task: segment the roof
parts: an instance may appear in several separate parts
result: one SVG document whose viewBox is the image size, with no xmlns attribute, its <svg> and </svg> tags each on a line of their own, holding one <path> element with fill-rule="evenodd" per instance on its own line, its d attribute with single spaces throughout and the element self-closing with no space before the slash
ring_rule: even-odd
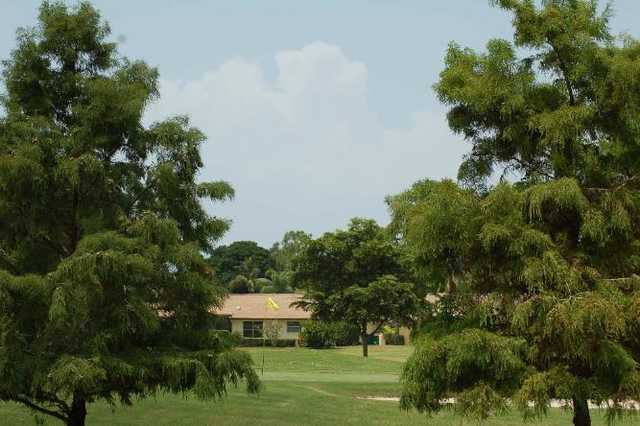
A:
<svg viewBox="0 0 640 426">
<path fill-rule="evenodd" d="M 219 310 L 212 310 L 212 314 L 228 316 L 234 319 L 307 319 L 311 318 L 311 313 L 300 308 L 290 307 L 291 303 L 295 302 L 301 299 L 302 295 L 294 293 L 273 294 L 261 293 L 256 294 L 230 294 L 225 301 L 224 306 Z M 276 303 L 278 308 L 269 307 L 269 299 Z"/>
</svg>

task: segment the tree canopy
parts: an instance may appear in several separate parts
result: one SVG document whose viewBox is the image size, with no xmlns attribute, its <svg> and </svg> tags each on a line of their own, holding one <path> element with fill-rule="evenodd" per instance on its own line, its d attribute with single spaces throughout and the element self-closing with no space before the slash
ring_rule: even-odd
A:
<svg viewBox="0 0 640 426">
<path fill-rule="evenodd" d="M 325 234 L 319 238 L 308 242 L 302 252 L 294 259 L 294 280 L 296 287 L 305 289 L 304 299 L 297 305 L 312 311 L 314 318 L 330 321 L 345 321 L 359 325 L 364 357 L 368 356 L 368 339 L 380 330 L 385 323 L 407 324 L 412 322 L 419 303 L 413 284 L 405 281 L 407 274 L 401 262 L 401 257 L 398 247 L 387 238 L 386 232 L 373 220 L 356 218 L 351 221 L 348 229 Z"/>
<path fill-rule="evenodd" d="M 35 28 L 18 30 L 17 47 L 2 65 L 6 93 L 1 99 L 4 114 L 0 118 L 0 343 L 0 399 L 19 402 L 42 414 L 51 415 L 71 425 L 84 425 L 87 404 L 99 399 L 127 404 L 160 390 L 179 392 L 193 390 L 201 398 L 222 397 L 227 385 L 246 378 L 249 391 L 257 391 L 259 382 L 247 354 L 233 351 L 207 328 L 210 308 L 221 305 L 224 292 L 215 283 L 212 269 L 202 257 L 227 230 L 229 221 L 207 215 L 200 200 L 231 200 L 234 191 L 227 182 L 197 182 L 198 173 L 203 165 L 198 149 L 206 137 L 184 117 L 176 117 L 145 127 L 141 122 L 146 106 L 158 96 L 158 72 L 144 63 L 118 56 L 117 46 L 109 41 L 110 28 L 88 2 L 69 9 L 62 3 L 43 2 Z"/>
<path fill-rule="evenodd" d="M 268 270 L 274 267 L 274 263 L 270 252 L 253 241 L 237 241 L 225 246 L 221 246 L 214 249 L 211 254 L 209 261 L 216 271 L 216 274 L 224 284 L 229 284 L 237 275 L 241 275 L 250 280 L 256 278 L 264 278 Z"/>
<path fill-rule="evenodd" d="M 640 401 L 640 328 L 638 324 L 640 301 L 640 156 L 640 115 L 640 43 L 631 37 L 613 38 L 608 29 L 609 8 L 599 13 L 597 1 L 552 0 L 539 3 L 529 0 L 498 0 L 491 2 L 513 14 L 514 40 L 491 40 L 482 54 L 451 44 L 445 59 L 445 67 L 435 88 L 440 99 L 450 107 L 448 118 L 451 129 L 465 137 L 473 146 L 458 172 L 460 183 L 421 181 L 404 194 L 389 198 L 394 230 L 435 288 L 447 292 L 432 309 L 433 319 L 427 329 L 430 337 L 420 344 L 404 369 L 402 405 L 433 413 L 443 407 L 442 400 L 454 396 L 457 411 L 481 419 L 505 409 L 511 401 L 527 417 L 545 414 L 553 397 L 572 402 L 575 425 L 590 425 L 589 401 L 608 404 L 610 421 L 629 411 L 624 409 L 629 400 Z M 492 185 L 491 178 L 499 172 L 513 180 Z"/>
<path fill-rule="evenodd" d="M 312 238 L 311 234 L 299 230 L 297 231 L 287 231 L 280 242 L 274 243 L 271 249 L 271 255 L 274 261 L 275 267 L 278 271 L 291 271 L 293 268 L 293 262 L 295 257 L 302 252 L 305 246 Z"/>
</svg>

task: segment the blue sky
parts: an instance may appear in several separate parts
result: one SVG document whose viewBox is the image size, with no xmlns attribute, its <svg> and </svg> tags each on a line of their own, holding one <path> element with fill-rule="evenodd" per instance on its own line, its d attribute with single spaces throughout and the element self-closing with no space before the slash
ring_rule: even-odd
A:
<svg viewBox="0 0 640 426">
<path fill-rule="evenodd" d="M 230 180 L 237 192 L 236 200 L 224 205 L 207 205 L 212 214 L 231 218 L 234 226 L 223 242 L 248 238 L 268 247 L 289 229 L 302 229 L 315 235 L 344 226 L 352 216 L 367 216 L 386 224 L 388 217 L 383 197 L 403 190 L 420 178 L 454 177 L 461 157 L 469 147 L 458 137 L 449 133 L 445 119 L 446 108 L 439 104 L 431 88 L 443 66 L 444 52 L 449 41 L 480 50 L 491 37 L 511 38 L 510 17 L 484 0 L 385 0 L 268 0 L 135 0 L 97 0 L 93 3 L 111 24 L 114 38 L 120 40 L 120 52 L 131 58 L 143 59 L 160 70 L 162 99 L 149 109 L 146 120 L 150 122 L 173 114 L 187 114 L 209 137 L 202 150 L 205 166 L 201 178 Z M 39 0 L 0 0 L 0 58 L 5 59 L 14 45 L 16 27 L 34 25 Z M 640 0 L 616 0 L 612 31 L 640 35 Z"/>
</svg>

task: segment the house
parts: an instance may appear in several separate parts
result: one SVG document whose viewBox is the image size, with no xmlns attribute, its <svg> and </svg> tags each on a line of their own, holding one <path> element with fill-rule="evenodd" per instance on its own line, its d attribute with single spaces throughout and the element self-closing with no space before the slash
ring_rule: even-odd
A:
<svg viewBox="0 0 640 426">
<path fill-rule="evenodd" d="M 236 332 L 245 338 L 265 338 L 265 331 L 274 326 L 278 329 L 278 339 L 298 339 L 302 324 L 306 320 L 310 319 L 311 313 L 289 305 L 299 300 L 303 296 L 294 293 L 276 294 L 258 293 L 254 294 L 230 294 L 225 301 L 223 307 L 218 310 L 212 310 L 213 314 L 229 318 L 231 331 Z"/>
<path fill-rule="evenodd" d="M 311 318 L 311 313 L 300 308 L 292 307 L 291 304 L 301 299 L 302 295 L 294 293 L 274 294 L 253 293 L 249 294 L 230 294 L 226 299 L 221 309 L 212 309 L 211 313 L 228 319 L 230 332 L 234 332 L 247 339 L 261 339 L 267 337 L 267 331 L 273 327 L 277 329 L 277 339 L 297 340 L 299 336 L 303 322 Z M 406 343 L 410 343 L 410 330 L 405 327 L 400 327 L 394 331 L 403 336 Z M 381 329 L 374 340 L 376 344 L 385 345 L 384 336 Z M 370 333 L 375 327 L 372 323 L 368 327 Z"/>
</svg>

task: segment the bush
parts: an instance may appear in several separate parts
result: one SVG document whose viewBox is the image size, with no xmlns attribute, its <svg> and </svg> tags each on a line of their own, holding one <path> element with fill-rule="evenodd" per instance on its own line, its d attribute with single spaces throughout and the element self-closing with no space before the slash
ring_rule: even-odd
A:
<svg viewBox="0 0 640 426">
<path fill-rule="evenodd" d="M 230 349 L 236 347 L 240 345 L 241 337 L 236 333 L 232 333 L 227 330 L 209 330 L 207 338 L 206 347 L 213 348 L 218 348 L 222 350 Z M 191 343 L 203 343 L 198 341 L 197 336 L 193 336 L 190 340 Z"/>
<path fill-rule="evenodd" d="M 399 334 L 393 333 L 385 333 L 384 336 L 384 340 L 387 345 L 405 345 L 405 340 L 404 336 Z"/>
<path fill-rule="evenodd" d="M 359 344 L 360 334 L 359 327 L 356 325 L 342 321 L 340 322 L 334 323 L 335 333 L 335 341 L 337 346 L 346 346 L 357 345 Z"/>
<path fill-rule="evenodd" d="M 336 328 L 335 323 L 324 322 L 320 321 L 309 321 L 304 324 L 301 333 L 302 344 L 307 347 L 319 349 L 334 347 L 336 344 Z"/>
<path fill-rule="evenodd" d="M 280 336 L 281 325 L 279 321 L 275 320 L 265 325 L 263 330 L 264 334 L 264 338 L 268 339 L 272 346 L 277 346 L 277 341 L 279 340 Z"/>
<path fill-rule="evenodd" d="M 274 285 L 270 284 L 266 285 L 261 288 L 261 293 L 277 293 L 277 290 Z"/>
<path fill-rule="evenodd" d="M 275 341 L 272 341 L 268 339 L 256 338 L 241 338 L 240 346 L 245 347 L 292 347 L 296 346 L 297 339 L 279 339 Z"/>
<path fill-rule="evenodd" d="M 345 322 L 308 321 L 304 324 L 300 336 L 302 345 L 311 348 L 328 348 L 336 346 L 347 346 L 359 344 L 359 328 L 355 325 Z"/>
<path fill-rule="evenodd" d="M 247 278 L 241 275 L 237 275 L 234 279 L 229 282 L 229 289 L 230 293 L 239 294 L 243 294 L 250 293 L 250 284 Z"/>
<path fill-rule="evenodd" d="M 229 318 L 230 317 L 214 315 L 210 315 L 207 320 L 209 321 L 208 328 L 215 330 L 225 330 L 230 332 L 232 327 L 231 326 L 231 322 Z"/>
</svg>

